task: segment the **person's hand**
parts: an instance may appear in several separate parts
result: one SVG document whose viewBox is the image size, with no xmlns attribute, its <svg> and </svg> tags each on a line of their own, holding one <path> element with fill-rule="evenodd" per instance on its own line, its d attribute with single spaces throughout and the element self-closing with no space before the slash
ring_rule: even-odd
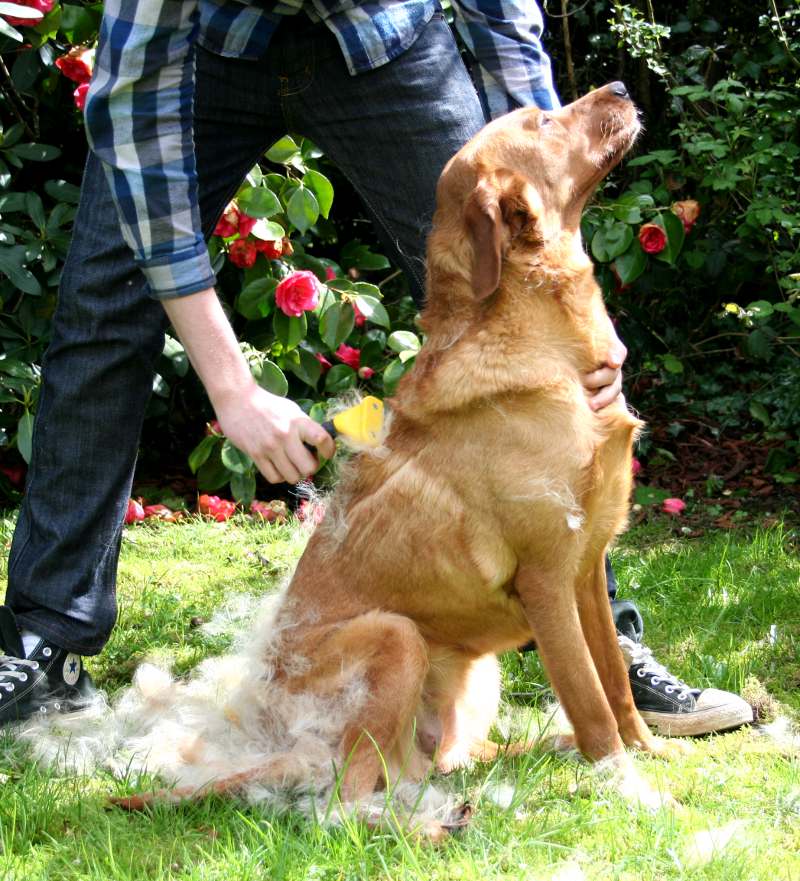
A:
<svg viewBox="0 0 800 881">
<path fill-rule="evenodd" d="M 271 394 L 254 383 L 244 395 L 227 398 L 223 403 L 217 402 L 215 408 L 222 431 L 237 448 L 251 457 L 262 474 L 271 483 L 285 482 L 293 484 L 314 473 L 319 466 L 318 460 L 303 442 L 307 442 L 328 459 L 335 454 L 335 444 L 332 438 L 320 425 L 310 418 L 293 401 Z"/>
<path fill-rule="evenodd" d="M 592 410 L 597 411 L 613 403 L 622 394 L 622 372 L 621 368 L 627 355 L 627 349 L 617 335 L 612 323 L 609 318 L 610 329 L 609 348 L 604 365 L 598 369 L 582 376 L 582 382 L 589 396 L 589 404 Z"/>
</svg>

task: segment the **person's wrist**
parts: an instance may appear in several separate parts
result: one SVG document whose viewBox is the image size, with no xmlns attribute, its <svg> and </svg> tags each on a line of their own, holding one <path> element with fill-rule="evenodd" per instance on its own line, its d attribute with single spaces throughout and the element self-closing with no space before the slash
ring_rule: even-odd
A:
<svg viewBox="0 0 800 881">
<path fill-rule="evenodd" d="M 236 376 L 222 376 L 211 379 L 206 383 L 206 390 L 210 401 L 216 413 L 222 410 L 227 410 L 231 408 L 240 408 L 254 397 L 259 391 L 259 387 L 249 370 L 245 367 L 243 371 L 236 371 Z"/>
</svg>

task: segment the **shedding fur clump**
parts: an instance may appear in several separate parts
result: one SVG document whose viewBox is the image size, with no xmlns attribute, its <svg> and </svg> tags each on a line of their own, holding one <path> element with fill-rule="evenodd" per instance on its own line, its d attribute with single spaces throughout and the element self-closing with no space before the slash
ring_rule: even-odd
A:
<svg viewBox="0 0 800 881">
<path fill-rule="evenodd" d="M 100 693 L 79 712 L 66 715 L 42 714 L 22 724 L 18 734 L 40 764 L 65 773 L 90 774 L 105 767 L 121 778 L 145 773 L 157 776 L 169 787 L 160 796 L 173 802 L 172 790 L 184 797 L 214 790 L 215 782 L 240 774 L 255 773 L 233 792 L 249 802 L 281 810 L 294 809 L 325 822 L 336 823 L 353 814 L 371 823 L 390 813 L 411 829 L 418 823 L 440 820 L 453 814 L 455 800 L 431 786 L 401 783 L 388 793 L 377 793 L 357 805 L 339 803 L 340 744 L 345 721 L 353 717 L 367 697 L 367 683 L 356 671 L 335 694 L 322 697 L 308 692 L 289 693 L 277 672 L 279 657 L 281 671 L 302 672 L 309 660 L 280 652 L 282 633 L 291 621 L 281 595 L 271 595 L 262 602 L 252 631 L 242 638 L 239 652 L 204 660 L 187 679 L 177 680 L 168 671 L 148 662 L 139 666 L 131 686 L 110 704 Z"/>
</svg>

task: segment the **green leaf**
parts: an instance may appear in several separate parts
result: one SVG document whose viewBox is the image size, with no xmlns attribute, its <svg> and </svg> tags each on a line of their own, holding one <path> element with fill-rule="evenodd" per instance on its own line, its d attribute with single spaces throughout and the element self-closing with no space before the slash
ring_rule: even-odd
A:
<svg viewBox="0 0 800 881">
<path fill-rule="evenodd" d="M 675 262 L 681 250 L 685 237 L 685 230 L 682 222 L 676 215 L 668 210 L 657 217 L 654 222 L 665 230 L 667 237 L 667 243 L 664 249 L 660 252 L 654 255 L 656 259 L 672 264 Z"/>
<path fill-rule="evenodd" d="M 282 397 L 286 396 L 288 389 L 288 382 L 285 375 L 278 365 L 269 360 L 265 360 L 261 366 L 260 375 L 256 377 L 258 384 L 263 388 L 271 393 Z"/>
<path fill-rule="evenodd" d="M 256 479 L 254 469 L 251 469 L 244 473 L 234 473 L 231 478 L 230 483 L 231 492 L 235 500 L 245 506 L 249 506 L 255 496 L 256 488 Z"/>
<path fill-rule="evenodd" d="M 383 255 L 375 253 L 366 245 L 356 238 L 342 247 L 340 263 L 344 269 L 355 268 L 365 270 L 377 270 L 389 268 L 390 264 L 387 258 Z"/>
<path fill-rule="evenodd" d="M 305 313 L 298 317 L 287 315 L 279 309 L 274 312 L 273 323 L 273 328 L 276 338 L 282 343 L 286 350 L 294 349 L 305 337 L 307 332 L 307 319 Z"/>
<path fill-rule="evenodd" d="M 40 296 L 42 292 L 40 284 L 32 272 L 24 266 L 26 248 L 20 245 L 10 247 L 0 246 L 0 273 L 5 274 L 18 289 L 34 296 Z"/>
<path fill-rule="evenodd" d="M 250 470 L 253 466 L 253 460 L 246 454 L 241 451 L 236 447 L 226 438 L 222 444 L 221 453 L 221 460 L 224 466 L 230 471 L 236 473 L 243 474 Z"/>
<path fill-rule="evenodd" d="M 771 419 L 767 408 L 761 403 L 757 401 L 751 400 L 749 404 L 749 411 L 751 416 L 766 426 L 771 425 Z"/>
<path fill-rule="evenodd" d="M 641 505 L 652 505 L 661 504 L 665 499 L 670 497 L 670 491 L 653 487 L 641 486 L 637 486 L 634 491 L 634 502 Z"/>
<path fill-rule="evenodd" d="M 767 318 L 773 314 L 774 310 L 773 305 L 766 301 L 763 300 L 750 303 L 745 310 L 752 314 L 752 316 L 760 319 Z"/>
<path fill-rule="evenodd" d="M 627 223 L 619 222 L 613 222 L 604 224 L 595 234 L 592 240 L 591 247 L 592 253 L 599 262 L 609 262 L 626 251 L 633 239 L 633 231 Z"/>
<path fill-rule="evenodd" d="M 281 212 L 282 208 L 278 197 L 269 189 L 265 187 L 250 187 L 240 192 L 237 198 L 238 207 L 245 213 L 254 218 L 268 218 Z"/>
<path fill-rule="evenodd" d="M 299 154 L 300 150 L 294 139 L 287 135 L 278 140 L 266 153 L 266 157 L 269 161 L 281 164 L 288 164 L 290 159 Z"/>
<path fill-rule="evenodd" d="M 325 377 L 325 391 L 331 394 L 338 394 L 347 390 L 355 387 L 357 380 L 357 374 L 352 368 L 344 364 L 339 364 L 332 367 L 327 373 Z"/>
<path fill-rule="evenodd" d="M 298 357 L 297 361 L 293 361 L 288 367 L 301 381 L 315 389 L 320 376 L 322 367 L 314 354 L 306 349 L 301 348 L 296 350 Z"/>
<path fill-rule="evenodd" d="M 36 227 L 40 230 L 44 229 L 46 222 L 45 214 L 43 204 L 41 199 L 37 193 L 31 191 L 25 194 L 25 206 L 26 212 L 31 218 Z"/>
<path fill-rule="evenodd" d="M 17 447 L 21 455 L 26 463 L 30 463 L 32 452 L 33 415 L 30 411 L 26 410 L 20 418 L 18 422 Z"/>
<path fill-rule="evenodd" d="M 317 200 L 319 208 L 319 212 L 323 217 L 328 218 L 334 195 L 333 187 L 328 178 L 319 172 L 314 170 L 310 170 L 303 176 L 303 182 L 314 194 Z"/>
<path fill-rule="evenodd" d="M 684 365 L 678 358 L 671 353 L 667 353 L 667 354 L 659 356 L 666 371 L 672 374 L 680 374 L 684 372 Z"/>
<path fill-rule="evenodd" d="M 243 288 L 236 301 L 236 310 L 247 319 L 252 320 L 267 317 L 271 309 L 272 302 L 270 296 L 277 286 L 277 280 L 270 277 L 263 277 L 252 281 Z"/>
<path fill-rule="evenodd" d="M 79 201 L 80 193 L 80 188 L 64 180 L 50 180 L 44 183 L 45 192 L 53 198 L 59 201 L 77 205 Z"/>
<path fill-rule="evenodd" d="M 165 342 L 162 354 L 170 360 L 177 375 L 182 377 L 187 374 L 189 366 L 189 362 L 183 345 L 176 339 L 169 335 L 165 335 Z"/>
<path fill-rule="evenodd" d="M 276 222 L 260 218 L 254 226 L 251 233 L 254 237 L 264 241 L 278 241 L 282 240 L 286 233 L 284 227 Z"/>
<path fill-rule="evenodd" d="M 0 34 L 5 36 L 18 42 L 23 42 L 23 36 L 20 32 L 10 25 L 2 18 L 0 18 Z"/>
<path fill-rule="evenodd" d="M 614 265 L 621 281 L 625 285 L 630 284 L 638 278 L 644 271 L 647 264 L 647 260 L 638 239 L 634 238 L 629 248 L 614 261 Z"/>
<path fill-rule="evenodd" d="M 390 335 L 387 341 L 389 348 L 396 352 L 401 352 L 407 350 L 418 352 L 421 347 L 421 343 L 418 337 L 413 333 L 409 331 L 396 331 Z"/>
<path fill-rule="evenodd" d="M 25 203 L 26 193 L 6 192 L 0 195 L 0 214 L 7 213 L 21 212 L 25 210 Z"/>
<path fill-rule="evenodd" d="M 345 341 L 353 329 L 355 321 L 355 314 L 352 308 L 347 304 L 341 304 L 337 302 L 332 305 L 321 315 L 319 324 L 320 336 L 329 349 L 334 350 Z"/>
<path fill-rule="evenodd" d="M 95 38 L 100 19 L 99 11 L 94 11 L 90 7 L 68 4 L 62 4 L 62 10 L 60 28 L 61 32 L 65 34 L 71 44 L 83 43 Z"/>
<path fill-rule="evenodd" d="M 223 486 L 229 482 L 231 475 L 229 471 L 223 464 L 221 460 L 219 448 L 215 448 L 205 463 L 198 469 L 197 476 L 198 487 L 202 490 L 207 491 L 213 491 Z"/>
<path fill-rule="evenodd" d="M 390 319 L 387 311 L 381 302 L 373 296 L 361 295 L 356 297 L 355 302 L 359 310 L 365 317 L 368 322 L 390 329 Z"/>
<path fill-rule="evenodd" d="M 42 162 L 54 159 L 61 155 L 61 150 L 55 146 L 31 143 L 19 144 L 9 151 L 19 158 Z"/>
<path fill-rule="evenodd" d="M 383 381 L 384 393 L 388 396 L 393 395 L 400 380 L 410 367 L 398 358 L 390 362 L 384 370 L 383 375 Z"/>
<path fill-rule="evenodd" d="M 192 473 L 196 473 L 199 469 L 208 459 L 217 444 L 223 440 L 218 436 L 210 435 L 204 437 L 194 449 L 190 453 L 188 459 L 188 463 Z"/>
<path fill-rule="evenodd" d="M 304 233 L 317 221 L 320 211 L 318 202 L 313 192 L 304 186 L 299 186 L 292 195 L 287 203 L 286 212 L 290 221 L 299 231 Z"/>
</svg>

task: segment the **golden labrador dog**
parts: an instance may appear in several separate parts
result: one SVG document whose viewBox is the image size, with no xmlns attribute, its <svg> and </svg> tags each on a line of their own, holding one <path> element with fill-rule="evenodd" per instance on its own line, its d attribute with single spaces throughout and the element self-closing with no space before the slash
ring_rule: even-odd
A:
<svg viewBox="0 0 800 881">
<path fill-rule="evenodd" d="M 353 456 L 276 612 L 269 649 L 269 685 L 290 700 L 314 699 L 338 716 L 333 757 L 342 771 L 341 792 L 346 801 L 366 799 L 390 777 L 420 778 L 431 765 L 446 771 L 475 758 L 491 758 L 500 749 L 487 738 L 498 709 L 500 677 L 496 655 L 534 639 L 553 687 L 574 728 L 574 744 L 587 757 L 628 767 L 623 746 L 662 753 L 634 705 L 605 590 L 604 553 L 626 522 L 631 486 L 631 447 L 640 424 L 621 399 L 597 413 L 591 410 L 580 377 L 604 363 L 613 332 L 578 229 L 582 209 L 599 182 L 619 162 L 640 131 L 637 112 L 622 83 L 612 83 L 559 110 L 520 109 L 487 125 L 447 164 L 438 183 L 436 212 L 428 249 L 428 297 L 421 321 L 427 340 L 391 403 L 393 418 L 381 448 Z M 236 790 L 251 782 L 286 777 L 286 766 L 267 756 L 206 785 L 173 790 L 173 794 Z M 266 701 L 260 712 L 264 724 L 278 705 Z M 342 698 L 355 681 L 362 685 L 357 698 Z M 636 784 L 634 798 L 651 797 Z"/>
</svg>

